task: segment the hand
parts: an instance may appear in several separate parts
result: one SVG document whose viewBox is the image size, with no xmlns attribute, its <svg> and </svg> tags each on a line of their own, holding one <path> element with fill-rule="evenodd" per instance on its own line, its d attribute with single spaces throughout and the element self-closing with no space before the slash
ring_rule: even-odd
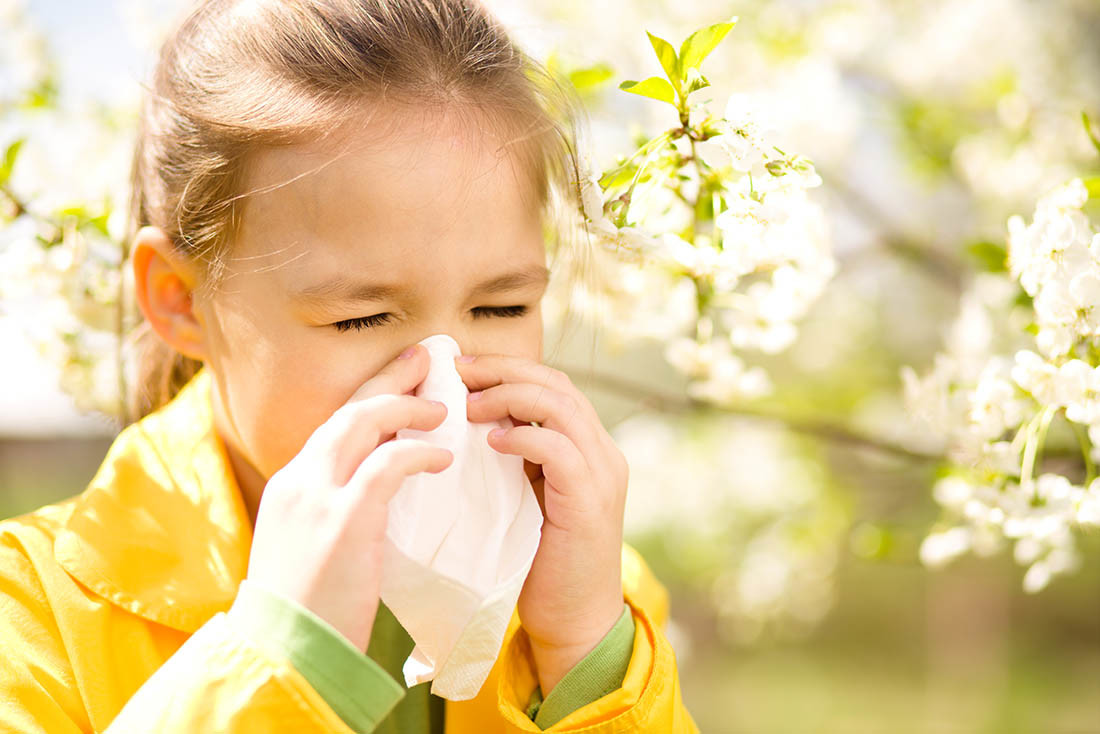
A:
<svg viewBox="0 0 1100 734">
<path fill-rule="evenodd" d="M 423 471 L 440 472 L 452 463 L 452 452 L 419 439 L 395 439 L 396 431 L 405 428 L 430 430 L 441 424 L 447 412 L 445 405 L 409 394 L 426 376 L 430 360 L 424 347 L 417 344 L 411 358 L 393 360 L 365 383 L 312 434 L 297 455 L 270 478 L 261 497 L 246 578 L 265 588 L 302 604 L 333 626 L 360 650 L 366 651 L 378 606 L 388 503 L 407 476 Z"/>
<path fill-rule="evenodd" d="M 467 404 L 469 421 L 487 422 L 508 417 L 514 425 L 498 436 L 489 433 L 489 445 L 501 453 L 521 455 L 545 518 L 539 547 L 517 603 L 520 620 L 530 639 L 544 695 L 608 633 L 623 612 L 621 557 L 628 465 L 623 455 L 602 425 L 594 408 L 564 373 L 520 356 L 479 355 L 470 363 L 456 362 L 456 367 L 471 392 Z M 533 420 L 540 426 L 526 425 Z"/>
</svg>

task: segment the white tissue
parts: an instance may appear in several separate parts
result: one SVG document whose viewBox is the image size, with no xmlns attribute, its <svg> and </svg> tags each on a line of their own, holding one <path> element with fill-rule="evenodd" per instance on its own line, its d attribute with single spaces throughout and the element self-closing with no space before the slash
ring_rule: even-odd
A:
<svg viewBox="0 0 1100 734">
<path fill-rule="evenodd" d="M 430 431 L 401 429 L 395 438 L 418 438 L 449 449 L 455 457 L 451 465 L 437 474 L 423 472 L 407 477 L 389 504 L 380 596 L 416 644 L 402 669 L 407 687 L 431 680 L 431 693 L 450 700 L 465 700 L 476 697 L 498 656 L 506 630 L 539 544 L 543 517 L 520 456 L 500 453 L 487 444 L 489 430 L 513 425 L 508 418 L 486 423 L 470 423 L 466 417 L 467 390 L 452 360 L 461 353 L 458 343 L 446 333 L 422 339 L 432 361 L 427 375 L 414 394 L 445 403 L 448 413 L 441 425 Z"/>
</svg>

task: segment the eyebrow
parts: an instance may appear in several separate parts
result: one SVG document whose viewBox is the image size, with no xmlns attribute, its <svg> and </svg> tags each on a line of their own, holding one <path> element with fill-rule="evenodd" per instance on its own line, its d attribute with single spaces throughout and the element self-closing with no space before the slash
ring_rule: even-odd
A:
<svg viewBox="0 0 1100 734">
<path fill-rule="evenodd" d="M 392 284 L 355 281 L 343 276 L 338 276 L 329 280 L 291 292 L 291 299 L 309 304 L 319 304 L 337 302 L 381 301 L 395 298 L 407 289 L 403 286 Z M 536 285 L 544 286 L 549 282 L 550 270 L 542 265 L 532 265 L 521 269 L 494 276 L 478 283 L 471 290 L 471 295 L 489 295 L 517 291 Z"/>
</svg>

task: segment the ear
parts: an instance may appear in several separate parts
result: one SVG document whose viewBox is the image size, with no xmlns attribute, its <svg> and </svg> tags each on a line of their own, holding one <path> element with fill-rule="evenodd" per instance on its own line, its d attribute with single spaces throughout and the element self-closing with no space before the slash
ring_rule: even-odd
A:
<svg viewBox="0 0 1100 734">
<path fill-rule="evenodd" d="M 136 234 L 132 248 L 132 263 L 136 296 L 140 307 L 151 328 L 170 346 L 187 357 L 205 361 L 206 357 L 202 326 L 193 303 L 192 293 L 197 284 L 196 269 L 175 251 L 168 236 L 159 227 L 145 226 Z"/>
</svg>

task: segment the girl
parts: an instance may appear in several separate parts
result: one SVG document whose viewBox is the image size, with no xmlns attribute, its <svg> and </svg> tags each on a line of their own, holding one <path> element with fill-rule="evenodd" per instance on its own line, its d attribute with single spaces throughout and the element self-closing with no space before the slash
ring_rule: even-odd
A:
<svg viewBox="0 0 1100 734">
<path fill-rule="evenodd" d="M 131 263 L 146 328 L 167 352 L 153 352 L 135 405 L 141 419 L 122 430 L 89 487 L 80 495 L 0 524 L 0 730 L 14 732 L 334 732 L 697 731 L 681 700 L 675 657 L 663 632 L 668 594 L 621 535 L 628 467 L 591 405 L 564 374 L 542 365 L 541 297 L 547 284 L 545 235 L 554 192 L 576 191 L 570 102 L 474 0 L 210 0 L 194 9 L 163 47 L 145 108 L 133 168 Z M 545 518 L 540 545 L 490 677 L 471 701 L 443 701 L 424 684 L 407 689 L 397 681 L 413 643 L 379 598 L 379 570 L 387 502 L 407 475 L 444 470 L 453 458 L 447 450 L 393 435 L 404 427 L 428 430 L 442 423 L 445 407 L 412 395 L 427 372 L 428 356 L 416 342 L 433 333 L 450 333 L 464 350 L 456 365 L 470 390 L 469 419 L 483 422 L 509 416 L 514 427 L 489 439 L 497 451 L 522 455 Z"/>
</svg>

